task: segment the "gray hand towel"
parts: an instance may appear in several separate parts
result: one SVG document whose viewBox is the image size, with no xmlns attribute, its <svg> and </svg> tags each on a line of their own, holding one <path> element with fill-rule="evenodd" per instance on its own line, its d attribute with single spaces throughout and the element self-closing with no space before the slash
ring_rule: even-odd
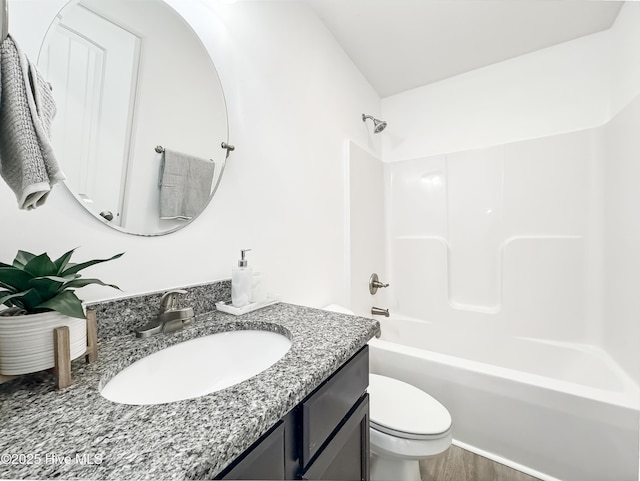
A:
<svg viewBox="0 0 640 481">
<path fill-rule="evenodd" d="M 199 214 L 209 201 L 215 167 L 213 160 L 202 159 L 178 152 L 165 149 L 163 156 L 163 166 L 161 170 L 160 193 L 160 219 L 190 219 Z"/>
<path fill-rule="evenodd" d="M 0 173 L 15 194 L 21 209 L 33 209 L 43 204 L 50 192 L 52 186 L 65 178 L 57 163 L 49 137 L 51 124 L 56 110 L 51 88 L 37 69 L 20 50 L 9 35 L 0 46 L 0 78 L 2 93 L 0 100 Z"/>
</svg>

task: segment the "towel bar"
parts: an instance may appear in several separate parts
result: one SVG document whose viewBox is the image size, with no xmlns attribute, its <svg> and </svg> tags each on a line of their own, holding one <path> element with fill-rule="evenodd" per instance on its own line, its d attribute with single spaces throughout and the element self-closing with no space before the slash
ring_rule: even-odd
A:
<svg viewBox="0 0 640 481">
<path fill-rule="evenodd" d="M 231 144 L 225 143 L 227 142 L 222 142 L 220 147 L 227 150 L 227 158 L 229 153 L 230 152 L 235 150 L 235 146 Z M 159 145 L 155 146 L 155 151 L 158 153 L 163 153 L 165 150 L 163 146 Z M 0 0 L 0 1 L 4 1 L 2 0 Z"/>
</svg>

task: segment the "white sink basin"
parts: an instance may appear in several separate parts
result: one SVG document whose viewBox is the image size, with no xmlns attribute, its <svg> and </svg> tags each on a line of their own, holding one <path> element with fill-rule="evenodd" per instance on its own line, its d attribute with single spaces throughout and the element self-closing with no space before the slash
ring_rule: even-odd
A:
<svg viewBox="0 0 640 481">
<path fill-rule="evenodd" d="M 287 353 L 292 343 L 287 337 L 274 332 L 258 330 L 241 330 L 219 333 L 194 339 L 174 345 L 150 355 L 134 363 L 120 372 L 107 383 L 101 391 L 102 396 L 113 402 L 138 405 L 160 404 L 199 397 L 235 385 L 256 375 L 273 365 Z"/>
</svg>

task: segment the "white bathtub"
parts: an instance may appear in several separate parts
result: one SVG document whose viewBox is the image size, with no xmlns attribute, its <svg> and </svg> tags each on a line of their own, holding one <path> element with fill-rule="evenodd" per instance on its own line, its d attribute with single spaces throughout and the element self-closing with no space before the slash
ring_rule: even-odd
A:
<svg viewBox="0 0 640 481">
<path fill-rule="evenodd" d="M 454 443 L 460 446 L 545 480 L 578 481 L 638 481 L 640 394 L 638 387 L 604 351 L 588 345 L 550 342 L 527 338 L 487 335 L 485 331 L 453 331 L 426 321 L 399 318 L 381 319 L 383 337 L 370 341 L 371 372 L 395 377 L 420 387 L 442 402 L 452 413 Z"/>
</svg>

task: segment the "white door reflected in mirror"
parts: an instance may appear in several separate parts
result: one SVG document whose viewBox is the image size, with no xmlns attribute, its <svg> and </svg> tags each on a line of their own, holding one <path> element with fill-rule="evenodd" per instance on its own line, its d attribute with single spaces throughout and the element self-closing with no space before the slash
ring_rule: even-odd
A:
<svg viewBox="0 0 640 481">
<path fill-rule="evenodd" d="M 159 235 L 178 229 L 194 219 L 160 219 L 160 180 L 163 162 L 162 155 L 154 150 L 157 145 L 203 159 L 211 159 L 215 164 L 211 191 L 213 195 L 223 173 L 226 151 L 219 144 L 228 140 L 227 114 L 224 97 L 216 70 L 205 47 L 177 9 L 188 9 L 191 1 L 179 2 L 172 8 L 162 0 L 72 0 L 60 11 L 45 36 L 38 64 L 52 85 L 58 109 L 52 128 L 52 142 L 61 166 L 67 177 L 66 185 L 80 203 L 100 221 L 121 231 L 142 235 Z"/>
<path fill-rule="evenodd" d="M 61 140 L 56 143 L 56 153 L 63 161 L 68 186 L 85 204 L 94 204 L 101 212 L 109 211 L 114 225 L 121 225 L 125 188 L 122 179 L 126 177 L 131 136 L 131 127 L 140 58 L 139 51 L 140 40 L 136 35 L 79 4 L 74 8 L 66 10 L 65 15 L 56 18 L 50 33 L 50 39 L 40 57 L 40 66 L 55 89 L 56 102 L 59 106 L 56 120 L 52 127 L 52 138 Z"/>
</svg>

